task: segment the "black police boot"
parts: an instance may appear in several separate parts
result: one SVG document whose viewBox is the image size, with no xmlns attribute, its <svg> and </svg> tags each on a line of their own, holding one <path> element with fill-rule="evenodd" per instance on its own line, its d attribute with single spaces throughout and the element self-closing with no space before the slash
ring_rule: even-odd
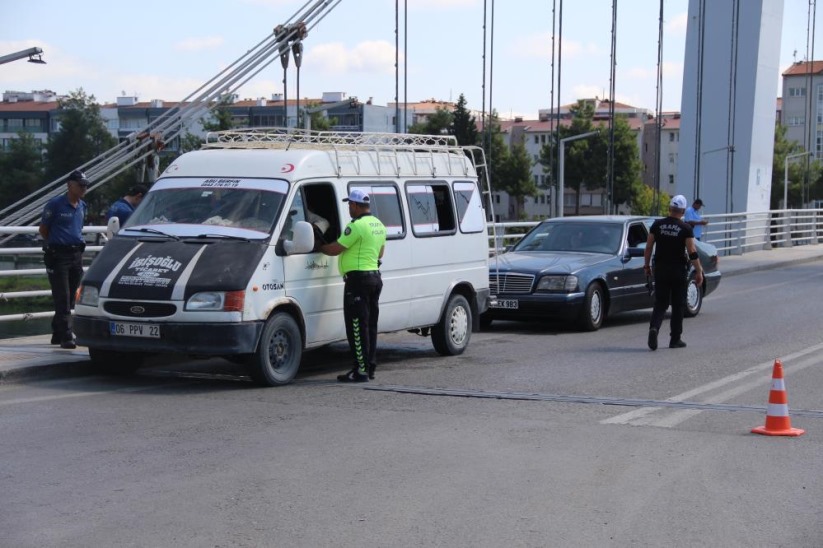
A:
<svg viewBox="0 0 823 548">
<path fill-rule="evenodd" d="M 649 330 L 647 343 L 649 348 L 653 351 L 657 349 L 658 345 L 658 331 L 654 328 L 650 328 Z"/>
<path fill-rule="evenodd" d="M 340 382 L 351 383 L 357 383 L 368 382 L 369 378 L 367 374 L 361 374 L 357 369 L 353 369 L 345 374 L 338 375 L 336 379 Z"/>
<path fill-rule="evenodd" d="M 687 345 L 683 340 L 678 337 L 679 338 L 673 339 L 670 341 L 669 348 L 685 348 Z"/>
</svg>

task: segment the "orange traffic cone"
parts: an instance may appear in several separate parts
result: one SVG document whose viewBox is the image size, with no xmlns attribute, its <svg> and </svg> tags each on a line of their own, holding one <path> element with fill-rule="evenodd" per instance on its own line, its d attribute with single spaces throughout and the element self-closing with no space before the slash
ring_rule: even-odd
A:
<svg viewBox="0 0 823 548">
<path fill-rule="evenodd" d="M 805 431 L 802 429 L 792 428 L 789 415 L 787 395 L 784 382 L 782 362 L 778 359 L 774 362 L 772 382 L 769 397 L 765 425 L 752 429 L 752 433 L 773 436 L 790 436 L 794 437 L 802 435 Z"/>
</svg>

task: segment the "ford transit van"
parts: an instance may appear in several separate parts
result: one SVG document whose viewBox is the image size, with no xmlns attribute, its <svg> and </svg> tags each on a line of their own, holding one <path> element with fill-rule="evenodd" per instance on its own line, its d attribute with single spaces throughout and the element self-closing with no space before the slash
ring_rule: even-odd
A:
<svg viewBox="0 0 823 548">
<path fill-rule="evenodd" d="M 343 282 L 336 259 L 315 251 L 320 241 L 335 241 L 349 220 L 343 198 L 356 188 L 371 196 L 371 211 L 387 227 L 387 241 L 381 271 L 384 286 L 380 300 L 379 332 L 409 331 L 430 337 L 438 354 L 457 355 L 466 349 L 489 300 L 488 242 L 482 185 L 487 186 L 482 149 L 458 146 L 451 136 L 317 132 L 289 129 L 222 131 L 211 136 L 203 149 L 181 155 L 161 175 L 131 217 L 95 259 L 83 279 L 75 312 L 76 343 L 87 347 L 95 365 L 113 371 L 130 371 L 139 367 L 146 355 L 169 352 L 200 356 L 221 356 L 247 367 L 252 378 L 265 386 L 289 383 L 297 374 L 303 351 L 346 339 L 343 311 Z"/>
</svg>

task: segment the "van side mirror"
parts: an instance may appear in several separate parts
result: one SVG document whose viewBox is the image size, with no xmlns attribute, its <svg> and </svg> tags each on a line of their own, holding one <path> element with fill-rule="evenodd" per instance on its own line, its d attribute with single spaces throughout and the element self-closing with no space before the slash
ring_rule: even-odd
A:
<svg viewBox="0 0 823 548">
<path fill-rule="evenodd" d="M 110 240 L 118 233 L 120 229 L 120 225 L 119 218 L 113 215 L 107 222 L 107 228 L 106 235 L 108 240 Z"/>
<path fill-rule="evenodd" d="M 305 221 L 298 221 L 295 225 L 293 231 L 293 239 L 284 241 L 283 246 L 287 255 L 308 253 L 312 251 L 314 247 L 314 230 L 311 224 Z"/>
</svg>

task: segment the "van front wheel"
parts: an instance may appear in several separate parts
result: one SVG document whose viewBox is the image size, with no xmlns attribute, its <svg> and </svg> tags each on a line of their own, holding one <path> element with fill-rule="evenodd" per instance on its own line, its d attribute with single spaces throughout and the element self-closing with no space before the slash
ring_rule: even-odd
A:
<svg viewBox="0 0 823 548">
<path fill-rule="evenodd" d="M 431 335 L 434 348 L 439 354 L 447 356 L 462 354 L 467 347 L 471 338 L 472 313 L 468 302 L 465 297 L 459 294 L 455 294 L 450 297 L 441 319 L 432 329 Z"/>
<path fill-rule="evenodd" d="M 248 364 L 249 374 L 255 382 L 265 386 L 276 386 L 290 383 L 296 375 L 302 358 L 302 337 L 298 326 L 293 317 L 285 313 L 276 313 L 267 321 L 256 351 L 251 357 Z"/>
</svg>

